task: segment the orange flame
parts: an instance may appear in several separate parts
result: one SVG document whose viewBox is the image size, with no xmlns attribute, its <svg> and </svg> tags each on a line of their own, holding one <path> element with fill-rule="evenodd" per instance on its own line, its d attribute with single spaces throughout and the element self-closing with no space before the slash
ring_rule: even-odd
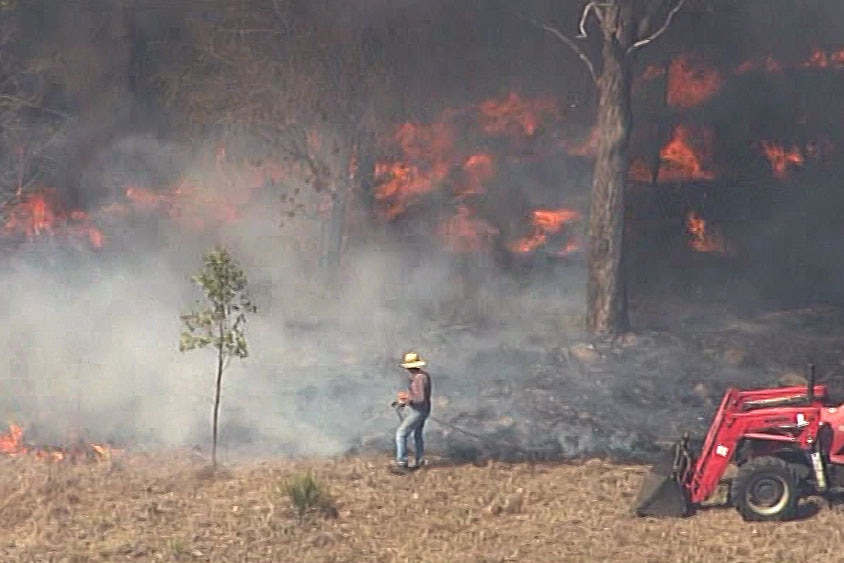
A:
<svg viewBox="0 0 844 563">
<path fill-rule="evenodd" d="M 427 125 L 405 123 L 398 128 L 393 136 L 393 141 L 401 148 L 404 161 L 388 163 L 377 163 L 375 170 L 375 178 L 377 186 L 374 195 L 376 200 L 386 204 L 385 215 L 389 220 L 405 212 L 409 205 L 423 194 L 433 191 L 447 176 L 453 164 L 454 147 L 453 132 L 449 124 L 438 123 Z"/>
<path fill-rule="evenodd" d="M 712 252 L 725 253 L 725 246 L 723 238 L 717 230 L 708 227 L 706 221 L 695 211 L 691 211 L 687 217 L 686 229 L 690 237 L 689 243 L 690 247 L 696 251 L 703 252 Z"/>
<path fill-rule="evenodd" d="M 32 240 L 41 236 L 64 236 L 77 239 L 87 239 L 88 245 L 99 249 L 103 244 L 103 234 L 94 226 L 86 213 L 79 210 L 67 210 L 59 203 L 57 192 L 54 188 L 42 188 L 36 191 L 21 194 L 18 200 L 0 209 L 0 216 L 5 216 L 5 222 L 0 227 L 0 237 L 21 238 Z"/>
<path fill-rule="evenodd" d="M 794 143 L 789 147 L 777 142 L 765 140 L 761 141 L 760 145 L 764 154 L 770 162 L 773 175 L 779 179 L 786 179 L 792 170 L 803 166 L 810 160 L 816 161 L 821 160 L 834 149 L 833 143 L 824 139 L 807 143 L 803 148 Z"/>
<path fill-rule="evenodd" d="M 289 166 L 276 163 L 270 159 L 254 162 L 244 159 L 238 161 L 228 160 L 224 146 L 217 146 L 213 156 L 217 177 L 209 179 L 209 184 L 194 184 L 181 180 L 175 185 L 159 191 L 137 186 L 127 186 L 124 190 L 125 201 L 112 202 L 92 211 L 97 220 L 124 217 L 131 212 L 156 213 L 177 221 L 184 227 L 202 229 L 209 225 L 235 221 L 241 217 L 240 208 L 252 201 L 253 192 L 271 182 L 276 182 L 289 173 Z M 14 201 L 0 207 L 0 238 L 18 243 L 48 236 L 57 240 L 65 239 L 75 242 L 82 241 L 92 248 L 102 248 L 106 241 L 103 233 L 89 214 L 82 210 L 69 208 L 63 204 L 59 189 L 43 187 L 20 195 Z M 319 143 L 315 136 L 308 136 L 308 143 Z"/>
<path fill-rule="evenodd" d="M 719 70 L 703 62 L 699 56 L 684 54 L 675 58 L 669 63 L 667 93 L 667 103 L 672 106 L 685 108 L 697 106 L 719 90 L 723 83 L 723 77 Z M 729 71 L 733 76 L 759 71 L 771 74 L 780 73 L 789 68 L 806 68 L 844 70 L 844 48 L 825 49 L 815 46 L 803 61 L 788 63 L 781 62 L 770 55 L 748 59 L 737 65 Z M 666 75 L 664 66 L 653 64 L 646 67 L 637 80 L 647 81 Z"/>
<path fill-rule="evenodd" d="M 481 129 L 489 135 L 499 135 L 511 133 L 530 137 L 535 134 L 544 116 L 559 117 L 559 110 L 555 101 L 550 98 L 540 98 L 532 100 L 523 100 L 516 92 L 511 92 L 508 97 L 502 100 L 492 99 L 482 102 L 479 107 Z"/>
<path fill-rule="evenodd" d="M 65 448 L 45 447 L 27 445 L 23 440 L 24 433 L 22 428 L 16 424 L 10 423 L 8 432 L 0 435 L 0 454 L 10 457 L 17 457 L 29 455 L 38 460 L 49 461 L 59 461 L 67 459 L 75 460 L 83 458 L 101 460 L 107 460 L 120 451 L 103 444 L 82 444 Z"/>
<path fill-rule="evenodd" d="M 22 440 L 23 432 L 22 428 L 14 424 L 10 424 L 8 433 L 4 434 L 0 434 L 0 453 L 10 456 L 18 456 L 26 453 L 26 448 L 23 444 Z"/>
<path fill-rule="evenodd" d="M 674 127 L 670 140 L 661 148 L 657 178 L 657 182 L 670 182 L 704 180 L 713 179 L 718 175 L 711 165 L 711 161 L 713 137 L 711 129 L 680 124 Z M 628 177 L 633 181 L 649 183 L 653 181 L 653 170 L 644 159 L 640 157 L 631 161 L 628 171 Z"/>
<path fill-rule="evenodd" d="M 533 227 L 533 233 L 511 244 L 510 249 L 515 252 L 522 253 L 532 252 L 546 243 L 548 236 L 558 233 L 568 224 L 579 221 L 581 216 L 577 210 L 563 208 L 558 210 L 537 209 L 533 211 L 531 217 L 531 223 Z M 581 249 L 575 241 L 569 241 L 564 248 L 556 253 L 561 256 L 568 255 Z"/>
<path fill-rule="evenodd" d="M 784 179 L 788 176 L 790 169 L 801 166 L 806 162 L 802 150 L 793 144 L 789 149 L 778 143 L 763 140 L 760 144 L 771 165 L 774 176 L 780 179 Z"/>
<path fill-rule="evenodd" d="M 378 162 L 374 169 L 375 183 L 374 196 L 383 215 L 390 220 L 404 213 L 424 196 L 447 185 L 452 186 L 454 195 L 458 200 L 467 195 L 485 193 L 485 184 L 495 177 L 495 158 L 491 153 L 473 151 L 473 147 L 464 147 L 457 142 L 457 128 L 455 119 L 469 112 L 476 112 L 477 126 L 482 134 L 500 137 L 506 135 L 520 141 L 535 135 L 544 119 L 559 116 L 558 104 L 551 98 L 526 99 L 513 92 L 504 98 L 488 100 L 461 110 L 448 109 L 441 113 L 438 121 L 430 124 L 406 123 L 398 127 L 389 139 L 389 145 L 398 150 L 395 158 Z"/>
<path fill-rule="evenodd" d="M 660 150 L 661 165 L 658 176 L 659 182 L 668 181 L 699 180 L 715 179 L 716 173 L 707 167 L 711 157 L 712 133 L 708 128 L 696 128 L 685 125 L 677 125 L 673 130 L 671 140 Z"/>
<path fill-rule="evenodd" d="M 673 59 L 668 70 L 666 102 L 669 106 L 687 108 L 698 106 L 710 98 L 719 91 L 723 83 L 723 79 L 720 72 L 700 59 L 688 54 L 684 54 Z"/>
</svg>

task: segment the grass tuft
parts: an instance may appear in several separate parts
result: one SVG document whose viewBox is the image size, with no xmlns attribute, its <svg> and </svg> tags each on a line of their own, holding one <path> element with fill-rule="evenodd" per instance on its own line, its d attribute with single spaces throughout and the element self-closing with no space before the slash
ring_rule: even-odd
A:
<svg viewBox="0 0 844 563">
<path fill-rule="evenodd" d="M 311 470 L 294 474 L 283 485 L 282 490 L 290 500 L 299 520 L 302 521 L 307 515 L 317 513 L 327 516 L 333 516 L 336 512 L 333 501 L 324 484 L 314 476 Z"/>
</svg>

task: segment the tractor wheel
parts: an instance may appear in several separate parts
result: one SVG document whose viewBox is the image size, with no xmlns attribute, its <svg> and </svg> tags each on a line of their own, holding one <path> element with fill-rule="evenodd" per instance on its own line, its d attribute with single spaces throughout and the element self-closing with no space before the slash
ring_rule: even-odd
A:
<svg viewBox="0 0 844 563">
<path fill-rule="evenodd" d="M 731 486 L 730 493 L 731 501 L 746 521 L 779 521 L 791 519 L 796 515 L 800 481 L 795 466 L 777 457 L 760 457 L 752 459 L 741 466 Z"/>
</svg>

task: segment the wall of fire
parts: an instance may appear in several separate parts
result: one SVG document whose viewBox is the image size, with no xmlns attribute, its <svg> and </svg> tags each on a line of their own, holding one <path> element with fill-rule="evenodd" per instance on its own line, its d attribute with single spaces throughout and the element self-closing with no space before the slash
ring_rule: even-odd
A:
<svg viewBox="0 0 844 563">
<path fill-rule="evenodd" d="M 636 78 L 634 97 L 636 121 L 631 147 L 629 178 L 629 234 L 634 264 L 649 264 L 664 259 L 666 244 L 681 261 L 700 252 L 724 260 L 755 260 L 783 276 L 836 279 L 837 274 L 822 265 L 839 251 L 835 244 L 825 244 L 840 235 L 834 186 L 842 116 L 835 99 L 844 78 L 844 49 L 829 40 L 838 24 L 804 20 L 818 11 L 802 11 L 790 19 L 773 15 L 765 3 L 749 3 L 745 11 L 710 18 L 702 28 L 719 30 L 720 38 L 700 35 L 691 46 L 683 35 L 696 27 L 700 13 L 678 19 L 676 34 L 649 48 Z M 548 39 L 522 43 L 512 38 L 537 31 L 510 28 L 501 48 L 494 45 L 495 32 L 486 32 L 463 58 L 454 56 L 447 40 L 427 39 L 432 50 L 414 54 L 418 79 L 408 72 L 409 90 L 438 73 L 436 61 L 456 59 L 440 67 L 443 96 L 420 105 L 420 95 L 406 97 L 404 114 L 379 141 L 371 173 L 371 214 L 407 240 L 464 256 L 492 255 L 504 261 L 572 259 L 582 254 L 595 131 L 590 129 L 592 105 L 579 63 Z M 102 164 L 94 152 L 113 142 L 126 122 L 77 133 L 89 139 L 72 157 L 76 173 L 63 185 L 34 185 L 3 208 L 2 238 L 6 249 L 40 237 L 64 237 L 82 247 L 104 248 L 117 224 L 125 218 L 157 218 L 204 230 L 239 218 L 261 190 L 274 188 L 290 171 L 285 163 L 236 158 L 222 146 L 207 156 L 210 169 L 222 179 L 212 190 L 198 180 L 173 174 L 146 185 L 125 181 L 90 198 L 86 173 Z M 119 80 L 131 99 L 149 62 L 138 56 L 156 36 L 116 11 L 109 27 L 110 58 L 102 68 L 120 67 Z M 495 58 L 478 55 L 489 50 L 519 47 L 521 53 L 502 60 L 500 76 L 491 76 Z M 483 26 L 477 18 L 439 14 L 452 19 L 452 30 Z M 327 218 L 332 202 L 319 200 L 313 215 Z M 103 122 L 96 104 L 89 104 L 88 122 Z M 532 69 L 521 74 L 516 61 L 532 56 Z M 718 45 L 730 36 L 733 45 Z"/>
</svg>

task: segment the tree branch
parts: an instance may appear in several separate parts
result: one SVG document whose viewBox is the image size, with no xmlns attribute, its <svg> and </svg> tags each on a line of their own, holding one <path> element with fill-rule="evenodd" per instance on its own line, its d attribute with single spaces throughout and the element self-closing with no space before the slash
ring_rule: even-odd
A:
<svg viewBox="0 0 844 563">
<path fill-rule="evenodd" d="M 628 54 L 652 42 L 666 32 L 670 25 L 674 16 L 683 6 L 686 0 L 675 0 L 675 4 L 668 12 L 665 19 L 660 27 L 650 35 L 634 42 L 627 50 Z"/>
<path fill-rule="evenodd" d="M 518 12 L 512 12 L 516 17 L 538 28 L 550 33 L 560 41 L 569 47 L 585 65 L 593 81 L 598 81 L 593 62 L 589 58 L 576 44 L 573 40 L 554 27 L 540 21 Z"/>
<path fill-rule="evenodd" d="M 587 4 L 584 8 L 581 15 L 578 26 L 579 33 L 577 37 L 578 39 L 582 39 L 587 38 L 587 33 L 585 28 L 587 20 L 589 13 L 597 7 L 597 3 L 593 1 Z M 600 18 L 600 14 L 596 9 L 596 17 Z"/>
<path fill-rule="evenodd" d="M 23 106 L 34 109 L 37 109 L 62 118 L 70 120 L 72 116 L 62 112 L 39 104 L 35 102 L 21 97 L 3 94 L 0 97 L 0 104 L 4 104 L 7 103 L 11 105 Z"/>
</svg>

